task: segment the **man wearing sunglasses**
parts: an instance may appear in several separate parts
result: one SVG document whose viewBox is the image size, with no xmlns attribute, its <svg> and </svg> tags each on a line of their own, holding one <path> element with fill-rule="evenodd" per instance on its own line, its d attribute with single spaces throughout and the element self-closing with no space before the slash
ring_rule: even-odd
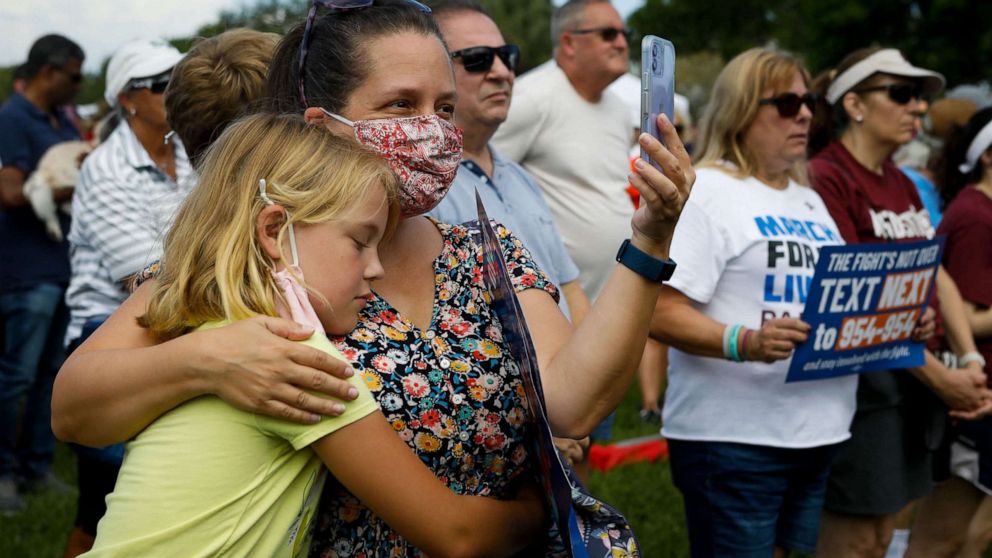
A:
<svg viewBox="0 0 992 558">
<path fill-rule="evenodd" d="M 50 403 L 52 383 L 62 360 L 61 342 L 68 317 L 62 297 L 69 278 L 68 244 L 50 239 L 43 223 L 34 214 L 23 192 L 24 183 L 48 148 L 55 144 L 80 138 L 79 131 L 61 108 L 72 100 L 79 90 L 84 53 L 76 43 L 60 35 L 47 35 L 37 40 L 30 49 L 22 74 L 24 79 L 22 93 L 14 93 L 0 109 L 0 299 L 0 329 L 3 333 L 0 358 L 0 515 L 19 512 L 25 506 L 19 492 L 37 489 L 68 489 L 49 472 L 54 450 L 54 439 L 50 427 Z M 57 203 L 71 199 L 73 188 L 63 188 L 54 196 Z M 60 214 L 63 233 L 68 231 L 69 217 Z M 18 440 L 17 422 L 23 422 Z"/>
<path fill-rule="evenodd" d="M 628 155 L 631 145 L 628 112 L 623 100 L 605 89 L 627 70 L 629 52 L 624 21 L 608 0 L 570 0 L 556 10 L 552 18 L 553 59 L 520 78 L 514 102 L 506 121 L 493 138 L 494 145 L 507 157 L 519 163 L 537 179 L 570 255 L 580 270 L 579 282 L 590 299 L 595 299 L 615 266 L 616 246 L 627 237 L 634 208 L 625 190 L 627 185 Z M 609 437 L 609 426 L 594 432 L 594 438 Z"/>
<path fill-rule="evenodd" d="M 535 260 L 562 292 L 561 308 L 571 319 L 580 319 L 588 307 L 588 300 L 578 283 L 579 270 L 571 259 L 554 224 L 550 211 L 535 180 L 518 164 L 504 158 L 488 142 L 506 118 L 510 105 L 515 73 L 520 57 L 518 46 L 506 44 L 500 31 L 486 10 L 476 0 L 436 0 L 428 2 L 450 49 L 455 71 L 458 99 L 455 110 L 455 123 L 463 129 L 464 155 L 455 182 L 442 202 L 430 214 L 443 222 L 458 223 L 475 219 L 477 214 L 475 192 L 479 192 L 490 216 L 508 226 L 529 248 Z"/>
</svg>

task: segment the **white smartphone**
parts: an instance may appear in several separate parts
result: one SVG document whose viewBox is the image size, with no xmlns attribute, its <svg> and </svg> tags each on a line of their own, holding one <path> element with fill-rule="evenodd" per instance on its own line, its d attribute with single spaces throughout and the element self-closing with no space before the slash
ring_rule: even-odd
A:
<svg viewBox="0 0 992 558">
<path fill-rule="evenodd" d="M 675 52 L 673 44 L 668 40 L 652 35 L 647 35 L 642 39 L 641 96 L 641 130 L 659 139 L 657 124 L 657 117 L 664 112 L 671 122 L 674 117 L 675 69 Z M 644 160 L 649 160 L 642 147 L 641 156 Z M 661 168 L 657 163 L 651 162 L 657 168 Z"/>
</svg>

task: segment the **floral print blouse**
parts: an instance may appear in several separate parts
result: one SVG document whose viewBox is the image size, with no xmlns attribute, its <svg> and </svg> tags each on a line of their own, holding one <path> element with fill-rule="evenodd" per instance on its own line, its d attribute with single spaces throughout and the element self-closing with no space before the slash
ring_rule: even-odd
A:
<svg viewBox="0 0 992 558">
<path fill-rule="evenodd" d="M 526 410 L 522 380 L 503 343 L 500 324 L 489 305 L 490 296 L 482 278 L 481 249 L 466 226 L 453 226 L 434 222 L 443 238 L 443 249 L 435 261 L 435 297 L 431 325 L 422 332 L 376 294 L 360 315 L 358 325 L 350 335 L 332 339 L 365 381 L 397 435 L 409 445 L 442 482 L 459 494 L 502 496 L 528 467 L 524 438 Z M 423 556 L 339 484 L 329 477 L 322 501 L 310 555 L 322 558 Z M 558 290 L 532 260 L 528 250 L 503 226 L 494 224 L 515 290 L 542 288 L 558 300 Z"/>
</svg>

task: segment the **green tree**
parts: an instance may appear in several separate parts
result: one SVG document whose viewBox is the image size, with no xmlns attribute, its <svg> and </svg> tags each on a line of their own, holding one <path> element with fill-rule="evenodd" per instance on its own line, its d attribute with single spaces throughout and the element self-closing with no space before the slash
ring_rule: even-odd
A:
<svg viewBox="0 0 992 558">
<path fill-rule="evenodd" d="M 218 21 L 206 25 L 200 28 L 192 38 L 186 39 L 191 41 L 195 38 L 204 38 L 214 36 L 229 29 L 243 27 L 250 28 L 258 31 L 285 34 L 295 25 L 305 19 L 311 4 L 308 0 L 260 0 L 254 4 L 245 6 L 236 11 L 224 10 L 218 17 Z"/>
<path fill-rule="evenodd" d="M 724 2 L 720 0 L 649 0 L 629 17 L 628 24 L 642 36 L 652 34 L 667 38 L 673 42 L 677 52 L 686 54 L 703 51 L 714 51 L 725 60 L 752 46 L 764 44 L 772 39 L 775 26 L 776 5 L 782 0 L 738 0 L 734 2 Z"/>
<path fill-rule="evenodd" d="M 814 73 L 834 66 L 847 54 L 859 48 L 876 45 L 900 48 L 912 62 L 944 73 L 950 84 L 986 80 L 992 58 L 992 29 L 985 23 L 992 18 L 992 3 L 963 0 L 875 0 L 871 2 L 856 0 L 740 0 L 731 4 L 715 0 L 649 0 L 630 17 L 630 25 L 642 34 L 653 33 L 672 40 L 679 55 L 708 51 L 717 52 L 725 61 L 752 46 L 778 45 L 801 56 Z"/>
<path fill-rule="evenodd" d="M 521 49 L 521 66 L 517 72 L 522 73 L 550 59 L 552 50 L 550 26 L 551 17 L 554 7 L 550 0 L 538 0 L 523 2 L 516 0 L 482 0 L 482 4 L 488 9 L 508 43 L 517 44 Z"/>
<path fill-rule="evenodd" d="M 11 94 L 13 90 L 13 75 L 17 65 L 6 67 L 0 67 L 0 103 L 6 100 Z"/>
</svg>

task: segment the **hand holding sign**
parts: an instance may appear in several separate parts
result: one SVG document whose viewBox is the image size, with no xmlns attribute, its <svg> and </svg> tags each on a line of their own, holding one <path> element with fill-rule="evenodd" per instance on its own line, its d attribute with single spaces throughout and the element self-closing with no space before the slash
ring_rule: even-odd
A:
<svg viewBox="0 0 992 558">
<path fill-rule="evenodd" d="M 789 358 L 798 344 L 806 341 L 811 327 L 801 320 L 794 318 L 773 318 L 765 321 L 762 326 L 747 342 L 744 348 L 746 360 L 760 361 L 768 363 Z"/>
<path fill-rule="evenodd" d="M 928 306 L 923 314 L 920 318 L 912 334 L 912 340 L 916 342 L 926 342 L 936 334 L 936 313 L 933 308 Z"/>
</svg>

